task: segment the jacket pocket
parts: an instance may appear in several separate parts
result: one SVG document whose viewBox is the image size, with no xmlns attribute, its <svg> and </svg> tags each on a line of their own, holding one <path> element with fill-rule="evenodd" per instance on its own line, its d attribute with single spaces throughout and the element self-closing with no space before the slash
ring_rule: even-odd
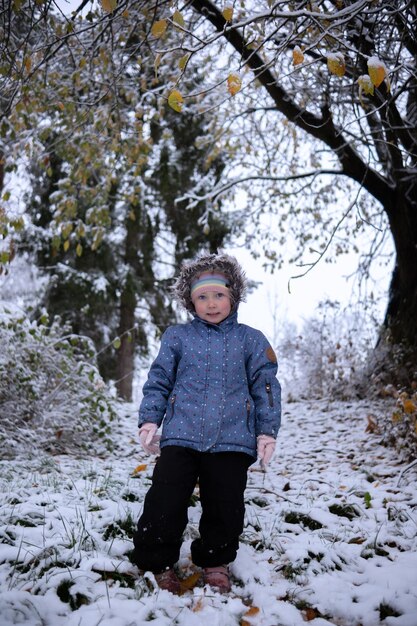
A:
<svg viewBox="0 0 417 626">
<path fill-rule="evenodd" d="M 265 387 L 268 398 L 268 403 L 270 408 L 273 408 L 274 406 L 274 402 L 271 385 L 269 382 L 266 382 Z"/>
<path fill-rule="evenodd" d="M 173 394 L 170 398 L 166 413 L 165 421 L 166 425 L 172 418 L 174 414 L 174 407 L 176 400 L 176 394 Z"/>
</svg>

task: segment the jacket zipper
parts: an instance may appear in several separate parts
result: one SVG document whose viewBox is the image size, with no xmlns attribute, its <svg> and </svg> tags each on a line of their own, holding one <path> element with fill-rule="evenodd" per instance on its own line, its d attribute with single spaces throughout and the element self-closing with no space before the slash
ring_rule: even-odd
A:
<svg viewBox="0 0 417 626">
<path fill-rule="evenodd" d="M 266 390 L 268 397 L 269 403 L 269 407 L 273 408 L 274 406 L 274 402 L 271 387 L 271 385 L 268 381 L 265 385 Z"/>
<path fill-rule="evenodd" d="M 250 402 L 247 398 L 246 402 L 247 420 L 247 426 L 250 431 L 250 411 L 251 407 Z"/>
</svg>

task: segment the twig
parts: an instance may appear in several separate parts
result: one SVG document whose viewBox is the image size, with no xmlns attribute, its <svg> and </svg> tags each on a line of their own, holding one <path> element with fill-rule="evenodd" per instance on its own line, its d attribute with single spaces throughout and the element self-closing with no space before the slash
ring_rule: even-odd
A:
<svg viewBox="0 0 417 626">
<path fill-rule="evenodd" d="M 250 489 L 259 491 L 267 493 L 273 495 L 286 501 L 292 504 L 296 505 L 297 503 L 267 488 L 263 486 L 262 487 L 256 486 L 247 486 L 246 490 Z"/>
<path fill-rule="evenodd" d="M 401 486 L 400 485 L 400 483 L 405 473 L 409 471 L 412 468 L 417 465 L 417 459 L 416 459 L 412 462 L 406 467 L 401 471 L 397 482 L 397 487 Z"/>
</svg>

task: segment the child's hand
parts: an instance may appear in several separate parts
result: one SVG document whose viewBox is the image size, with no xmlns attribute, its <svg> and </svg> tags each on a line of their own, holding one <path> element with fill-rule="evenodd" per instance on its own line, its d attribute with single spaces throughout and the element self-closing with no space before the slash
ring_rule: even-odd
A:
<svg viewBox="0 0 417 626">
<path fill-rule="evenodd" d="M 159 455 L 160 451 L 159 440 L 160 442 L 160 436 L 156 434 L 158 427 L 155 423 L 144 423 L 139 430 L 139 436 L 140 442 L 143 448 L 146 453 L 152 455 L 152 454 Z"/>
<path fill-rule="evenodd" d="M 276 441 L 272 436 L 262 434 L 257 437 L 257 453 L 260 461 L 261 467 L 264 470 L 270 461 L 275 449 Z"/>
</svg>

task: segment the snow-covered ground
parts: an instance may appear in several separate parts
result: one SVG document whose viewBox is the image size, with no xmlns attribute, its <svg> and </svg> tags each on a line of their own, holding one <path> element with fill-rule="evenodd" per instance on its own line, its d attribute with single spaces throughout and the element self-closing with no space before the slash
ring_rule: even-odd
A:
<svg viewBox="0 0 417 626">
<path fill-rule="evenodd" d="M 316 626 L 417 626 L 417 468 L 406 469 L 394 450 L 381 446 L 379 434 L 365 432 L 369 414 L 376 415 L 384 408 L 380 403 L 316 401 L 286 405 L 276 455 L 266 475 L 254 464 L 248 477 L 246 525 L 238 557 L 232 567 L 234 593 L 224 596 L 195 584 L 199 573 L 190 562 L 189 545 L 197 530 L 200 508 L 196 491 L 180 562 L 185 592 L 179 597 L 154 588 L 152 574 L 142 580 L 129 560 L 131 531 L 141 510 L 143 498 L 149 484 L 154 461 L 144 457 L 135 441 L 135 409 L 125 406 L 119 427 L 115 430 L 116 452 L 107 458 L 76 459 L 67 456 L 23 458 L 0 464 L 1 517 L 0 524 L 0 625 L 23 624 L 34 626 L 138 626 L 150 622 L 156 626 L 180 625 L 185 626 L 298 626 L 310 622 Z"/>
</svg>

